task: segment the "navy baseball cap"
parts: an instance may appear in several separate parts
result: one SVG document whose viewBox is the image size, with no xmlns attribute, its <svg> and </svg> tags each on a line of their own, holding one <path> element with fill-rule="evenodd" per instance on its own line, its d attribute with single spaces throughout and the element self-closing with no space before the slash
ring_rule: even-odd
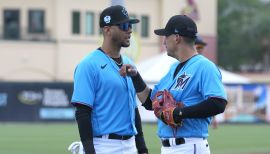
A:
<svg viewBox="0 0 270 154">
<path fill-rule="evenodd" d="M 204 46 L 208 44 L 202 40 L 204 39 L 202 39 L 198 34 L 195 40 L 195 44 L 202 45 Z"/>
<path fill-rule="evenodd" d="M 101 28 L 102 27 L 111 25 L 115 25 L 128 22 L 131 24 L 134 24 L 139 22 L 139 20 L 137 19 L 131 19 L 128 14 L 128 13 L 124 7 L 120 5 L 114 5 L 116 6 L 111 6 L 103 10 L 100 16 L 99 24 Z"/>
<path fill-rule="evenodd" d="M 157 35 L 164 36 L 168 36 L 172 34 L 179 34 L 179 35 L 195 39 L 197 34 L 197 27 L 195 23 L 192 19 L 185 15 L 176 15 L 172 17 L 171 17 L 167 23 L 165 28 L 164 29 L 160 29 L 154 30 L 154 33 Z"/>
</svg>

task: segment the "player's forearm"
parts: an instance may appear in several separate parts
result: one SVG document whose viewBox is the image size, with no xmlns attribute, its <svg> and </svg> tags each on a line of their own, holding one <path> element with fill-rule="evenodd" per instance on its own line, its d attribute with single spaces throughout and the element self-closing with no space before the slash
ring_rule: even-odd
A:
<svg viewBox="0 0 270 154">
<path fill-rule="evenodd" d="M 173 113 L 173 114 L 175 121 L 178 121 L 184 118 L 205 118 L 213 116 L 218 114 L 224 112 L 227 102 L 226 100 L 219 98 L 210 98 L 200 103 L 195 105 L 182 108 L 176 108 Z"/>
<path fill-rule="evenodd" d="M 137 74 L 135 76 L 131 76 L 132 81 L 138 97 L 141 102 L 144 103 L 146 100 L 149 94 L 150 90 L 150 89 L 146 84 L 140 75 L 138 71 Z"/>
<path fill-rule="evenodd" d="M 145 90 L 147 87 L 146 83 L 144 81 L 141 76 L 139 72 L 137 72 L 136 75 L 132 76 L 131 77 L 133 84 L 134 87 L 136 91 L 136 93 L 140 93 L 144 91 L 145 91 Z"/>
<path fill-rule="evenodd" d="M 75 115 L 78 126 L 80 137 L 82 143 L 86 154 L 95 154 L 95 151 L 93 143 L 93 135 L 92 131 L 91 116 L 91 108 L 87 107 L 83 105 L 76 105 L 76 110 Z"/>
<path fill-rule="evenodd" d="M 151 91 L 151 89 L 150 88 L 146 86 L 144 90 L 141 92 L 137 93 L 137 95 L 141 103 L 145 103 L 149 94 Z"/>
<path fill-rule="evenodd" d="M 138 133 L 135 137 L 135 141 L 137 149 L 139 154 L 143 153 L 147 154 L 148 152 L 148 150 L 146 146 L 143 134 L 141 119 L 138 108 L 136 108 L 135 111 L 135 125 Z"/>
<path fill-rule="evenodd" d="M 151 110 L 152 112 L 153 108 L 152 105 L 152 101 L 150 97 L 151 97 L 152 88 L 151 90 L 149 87 L 148 97 L 147 95 L 146 99 L 143 100 L 142 105 L 146 110 Z"/>
<path fill-rule="evenodd" d="M 130 76 L 132 80 L 132 82 L 138 97 L 143 106 L 148 110 L 153 110 L 152 107 L 152 102 L 150 98 L 151 92 L 151 90 L 146 84 L 135 67 L 129 64 L 124 64 L 120 69 L 119 71 L 120 75 L 124 77 L 126 76 Z"/>
</svg>

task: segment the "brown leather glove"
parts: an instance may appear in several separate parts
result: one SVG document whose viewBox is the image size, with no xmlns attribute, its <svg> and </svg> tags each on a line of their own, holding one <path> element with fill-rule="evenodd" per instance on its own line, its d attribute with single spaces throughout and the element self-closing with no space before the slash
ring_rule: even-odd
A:
<svg viewBox="0 0 270 154">
<path fill-rule="evenodd" d="M 153 100 L 153 104 L 152 104 L 156 117 L 163 121 L 166 124 L 174 128 L 175 128 L 182 125 L 182 121 L 177 123 L 175 121 L 173 117 L 173 112 L 176 107 L 184 108 L 184 104 L 181 102 L 176 102 L 170 93 L 166 90 L 163 91 L 158 91 L 155 96 Z"/>
</svg>

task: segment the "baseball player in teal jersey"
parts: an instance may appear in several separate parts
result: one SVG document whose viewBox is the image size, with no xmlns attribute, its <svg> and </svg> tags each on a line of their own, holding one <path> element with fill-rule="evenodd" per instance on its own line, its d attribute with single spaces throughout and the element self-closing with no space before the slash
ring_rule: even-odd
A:
<svg viewBox="0 0 270 154">
<path fill-rule="evenodd" d="M 135 65 L 129 58 L 120 54 L 121 47 L 127 47 L 130 45 L 130 41 L 132 24 L 138 23 L 139 19 L 130 19 L 127 12 L 124 7 L 118 5 L 106 8 L 100 15 L 100 27 L 102 28 L 104 39 L 103 43 L 101 47 L 93 51 L 82 60 L 76 67 L 74 75 L 74 90 L 71 102 L 76 108 L 75 114 L 78 125 L 80 137 L 86 154 L 91 154 L 95 153 L 100 154 L 125 154 L 148 153 L 142 133 L 141 121 L 136 102 L 136 92 L 130 77 L 123 77 L 119 75 L 120 67 L 124 64 Z"/>
<path fill-rule="evenodd" d="M 140 75 L 132 65 L 124 65 L 120 71 L 123 76 L 128 75 L 132 77 L 135 82 L 133 82 L 135 87 L 143 87 L 137 95 L 145 108 L 152 111 L 155 106 L 151 103 L 156 97 L 157 92 L 167 90 L 172 96 L 175 102 L 184 104 L 184 107 L 175 107 L 171 110 L 166 110 L 166 112 L 171 112 L 170 115 L 172 115 L 174 123 L 179 125 L 175 128 L 168 125 L 169 121 L 164 117 L 163 110 L 158 123 L 158 131 L 157 133 L 160 138 L 162 144 L 161 153 L 164 154 L 210 154 L 210 149 L 207 141 L 208 135 L 208 127 L 211 121 L 211 117 L 217 114 L 224 112 L 227 102 L 226 94 L 221 80 L 222 78 L 221 74 L 216 65 L 197 52 L 195 46 L 195 40 L 197 32 L 197 27 L 193 20 L 184 15 L 178 15 L 171 17 L 164 29 L 155 30 L 155 34 L 162 36 L 165 36 L 164 43 L 167 49 L 167 55 L 177 59 L 179 61 L 172 65 L 169 71 L 152 90 L 147 87 Z"/>
</svg>

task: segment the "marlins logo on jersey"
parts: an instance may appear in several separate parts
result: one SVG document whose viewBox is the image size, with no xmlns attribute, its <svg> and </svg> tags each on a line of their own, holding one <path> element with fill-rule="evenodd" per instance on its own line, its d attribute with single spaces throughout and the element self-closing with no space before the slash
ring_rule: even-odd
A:
<svg viewBox="0 0 270 154">
<path fill-rule="evenodd" d="M 177 78 L 176 83 L 174 87 L 175 90 L 183 90 L 185 86 L 191 77 L 191 75 L 190 74 L 186 74 L 186 72 L 185 72 Z"/>
</svg>

